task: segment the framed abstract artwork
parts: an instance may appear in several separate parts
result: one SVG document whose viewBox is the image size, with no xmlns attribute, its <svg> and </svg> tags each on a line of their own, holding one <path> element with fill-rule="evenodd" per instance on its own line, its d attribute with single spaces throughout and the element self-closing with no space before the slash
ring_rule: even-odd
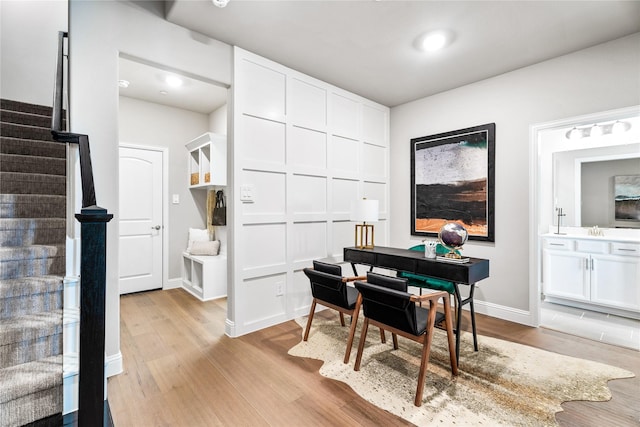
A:
<svg viewBox="0 0 640 427">
<path fill-rule="evenodd" d="M 447 222 L 458 222 L 468 230 L 469 240 L 494 241 L 495 131 L 495 122 L 478 126 L 412 139 L 411 146 L 411 234 L 419 236 L 436 236 L 442 225 Z"/>
<path fill-rule="evenodd" d="M 640 222 L 640 175 L 620 175 L 614 177 L 614 216 L 616 221 L 627 221 L 635 223 Z"/>
</svg>

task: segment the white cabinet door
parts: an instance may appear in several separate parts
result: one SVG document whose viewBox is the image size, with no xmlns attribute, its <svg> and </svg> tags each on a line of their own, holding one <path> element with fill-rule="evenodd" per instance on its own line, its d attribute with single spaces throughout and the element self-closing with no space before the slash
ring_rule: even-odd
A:
<svg viewBox="0 0 640 427">
<path fill-rule="evenodd" d="M 544 249 L 543 254 L 544 258 L 543 263 L 543 285 L 545 295 L 554 296 L 576 300 L 585 301 L 590 301 L 589 270 L 587 270 L 588 256 L 567 252 Z"/>
<path fill-rule="evenodd" d="M 640 310 L 640 258 L 610 255 L 592 255 L 591 276 L 591 298 L 592 302 L 623 308 L 636 310 Z"/>
</svg>

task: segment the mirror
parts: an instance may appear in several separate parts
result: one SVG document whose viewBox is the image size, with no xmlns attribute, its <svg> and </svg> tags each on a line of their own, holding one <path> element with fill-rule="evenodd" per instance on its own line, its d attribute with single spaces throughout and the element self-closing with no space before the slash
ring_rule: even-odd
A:
<svg viewBox="0 0 640 427">
<path fill-rule="evenodd" d="M 536 196 L 537 228 L 539 233 L 555 232 L 558 225 L 558 210 L 563 209 L 559 227 L 591 227 L 595 225 L 602 228 L 621 227 L 640 227 L 636 221 L 616 221 L 614 214 L 613 186 L 614 176 L 625 175 L 639 175 L 638 162 L 640 158 L 640 106 L 632 106 L 619 109 L 559 120 L 535 126 L 534 132 L 537 168 L 536 173 L 537 192 Z M 613 132 L 613 125 L 619 121 L 626 123 L 626 132 Z M 582 132 L 581 138 L 577 139 L 569 138 L 574 128 Z M 603 131 L 601 135 L 593 135 L 594 123 L 598 125 Z"/>
<path fill-rule="evenodd" d="M 560 225 L 567 226 L 588 227 L 597 226 L 603 228 L 626 227 L 640 227 L 640 222 L 615 219 L 615 204 L 614 177 L 625 175 L 640 175 L 640 143 L 614 146 L 608 146 L 557 152 L 553 153 L 553 187 L 554 209 L 562 207 L 564 216 Z M 554 224 L 557 225 L 557 216 Z"/>
</svg>

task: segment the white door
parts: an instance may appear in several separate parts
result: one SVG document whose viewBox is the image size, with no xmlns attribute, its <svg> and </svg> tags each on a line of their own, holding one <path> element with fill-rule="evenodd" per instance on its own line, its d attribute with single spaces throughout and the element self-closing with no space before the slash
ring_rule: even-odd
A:
<svg viewBox="0 0 640 427">
<path fill-rule="evenodd" d="M 119 166 L 119 287 L 122 294 L 162 288 L 163 232 L 162 203 L 163 185 L 163 152 L 151 149 L 120 147 Z"/>
</svg>

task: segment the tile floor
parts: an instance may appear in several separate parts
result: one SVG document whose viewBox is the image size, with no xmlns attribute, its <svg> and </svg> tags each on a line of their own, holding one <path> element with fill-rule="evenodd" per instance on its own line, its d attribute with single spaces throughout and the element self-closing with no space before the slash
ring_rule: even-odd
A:
<svg viewBox="0 0 640 427">
<path fill-rule="evenodd" d="M 540 326 L 546 328 L 586 338 L 640 351 L 640 320 L 621 317 L 547 302 L 543 302 L 541 307 Z"/>
</svg>

